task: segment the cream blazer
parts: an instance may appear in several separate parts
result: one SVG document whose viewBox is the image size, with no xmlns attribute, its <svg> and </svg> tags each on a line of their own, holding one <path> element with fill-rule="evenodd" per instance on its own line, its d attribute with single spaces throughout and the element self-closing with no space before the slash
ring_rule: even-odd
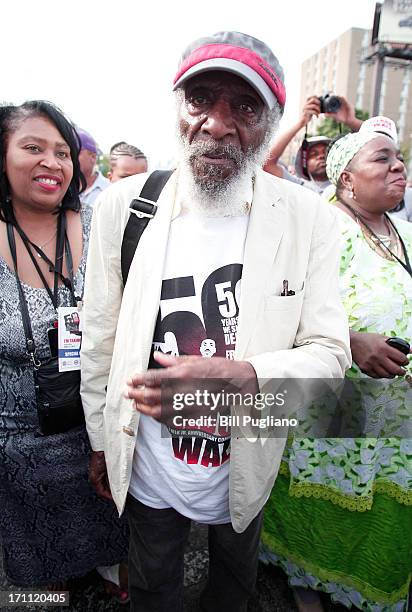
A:
<svg viewBox="0 0 412 612">
<path fill-rule="evenodd" d="M 274 378 L 342 378 L 351 361 L 347 320 L 338 293 L 339 232 L 333 209 L 311 191 L 266 173 L 258 169 L 256 178 L 245 249 L 235 359 L 251 361 L 259 380 Z M 129 215 L 129 204 L 140 192 L 148 175 L 137 175 L 118 182 L 104 191 L 95 204 L 91 232 L 86 274 L 83 319 L 82 364 L 82 397 L 89 437 L 93 450 L 104 450 L 112 494 L 120 515 L 123 511 L 129 485 L 140 415 L 124 395 L 126 381 L 131 374 L 147 369 L 160 298 L 164 261 L 171 220 L 180 212 L 177 203 L 178 172 L 175 172 L 160 195 L 157 213 L 143 233 L 129 272 L 128 281 L 123 292 L 120 259 L 122 237 Z M 284 448 L 285 438 L 258 439 L 232 436 L 230 464 L 229 496 L 232 525 L 237 532 L 243 532 L 266 502 L 276 477 Z M 292 296 L 280 296 L 285 278 L 296 293 Z"/>
</svg>

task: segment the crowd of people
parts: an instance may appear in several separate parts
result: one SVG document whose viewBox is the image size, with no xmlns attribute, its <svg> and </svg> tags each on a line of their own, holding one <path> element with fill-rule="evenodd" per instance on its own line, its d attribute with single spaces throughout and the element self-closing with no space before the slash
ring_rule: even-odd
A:
<svg viewBox="0 0 412 612">
<path fill-rule="evenodd" d="M 122 140 L 110 147 L 107 177 L 96 166 L 101 151 L 92 135 L 74 124 L 49 101 L 0 106 L 0 506 L 0 537 L 6 576 L 12 585 L 58 591 L 70 589 L 71 581 L 96 570 L 108 595 L 136 612 L 180 612 L 183 608 L 183 558 L 192 520 L 208 525 L 209 575 L 199 603 L 204 612 L 245 611 L 255 587 L 259 559 L 284 569 L 300 612 L 323 610 L 322 592 L 343 605 L 373 612 L 407 611 L 412 566 L 412 434 L 410 430 L 412 313 L 412 200 L 394 122 L 387 117 L 357 120 L 353 107 L 343 96 L 333 117 L 351 131 L 334 139 L 307 135 L 307 124 L 323 110 L 318 96 L 308 98 L 298 122 L 282 135 L 275 135 L 286 103 L 283 69 L 268 45 L 246 34 L 225 31 L 192 42 L 183 53 L 172 85 L 177 105 L 179 155 L 174 169 L 148 173 L 148 160 L 139 148 Z M 269 420 L 283 413 L 267 399 L 293 380 L 286 408 L 293 413 L 306 405 L 315 421 L 325 414 L 324 397 L 312 393 L 312 380 L 350 383 L 351 394 L 338 394 L 340 431 L 325 430 L 319 435 Z M 287 145 L 304 128 L 305 134 L 293 168 L 287 169 L 280 161 Z M 265 397 L 266 430 L 246 427 L 258 413 L 247 397 Z M 218 413 L 201 401 L 206 395 L 220 398 Z M 235 389 L 238 401 L 225 407 L 224 396 Z M 175 397 L 188 400 L 175 409 Z"/>
</svg>

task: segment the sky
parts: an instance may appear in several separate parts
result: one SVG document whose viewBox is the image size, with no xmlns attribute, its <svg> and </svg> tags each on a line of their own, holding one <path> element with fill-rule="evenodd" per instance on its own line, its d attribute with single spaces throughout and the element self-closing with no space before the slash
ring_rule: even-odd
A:
<svg viewBox="0 0 412 612">
<path fill-rule="evenodd" d="M 47 99 L 55 103 L 78 125 L 92 134 L 105 153 L 115 141 L 125 140 L 141 148 L 149 158 L 150 167 L 166 165 L 174 154 L 176 115 L 171 86 L 181 53 L 188 44 L 197 38 L 222 30 L 235 30 L 245 32 L 262 40 L 271 47 L 284 69 L 287 94 L 287 102 L 281 128 L 290 126 L 298 118 L 301 63 L 350 27 L 372 28 L 375 0 L 171 0 L 167 2 L 146 0 L 65 0 L 58 2 L 27 0 L 6 0 L 2 5 L 0 101 L 20 103 L 27 99 Z"/>
</svg>

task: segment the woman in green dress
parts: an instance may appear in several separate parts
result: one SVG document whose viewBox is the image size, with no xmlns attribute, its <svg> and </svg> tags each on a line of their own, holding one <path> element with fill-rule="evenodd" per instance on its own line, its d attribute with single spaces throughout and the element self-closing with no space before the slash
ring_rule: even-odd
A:
<svg viewBox="0 0 412 612">
<path fill-rule="evenodd" d="M 374 132 L 359 132 L 342 137 L 331 147 L 327 161 L 328 176 L 336 186 L 336 217 L 342 228 L 342 251 L 340 267 L 341 294 L 349 319 L 353 365 L 347 376 L 356 384 L 367 383 L 350 412 L 364 416 L 364 437 L 338 438 L 294 438 L 287 446 L 277 480 L 266 508 L 263 536 L 263 558 L 282 567 L 294 589 L 295 599 L 300 610 L 323 609 L 313 591 L 328 592 L 333 601 L 373 612 L 406 611 L 412 568 L 412 433 L 408 434 L 412 407 L 412 364 L 402 351 L 387 343 L 387 338 L 396 336 L 412 343 L 412 249 L 412 225 L 402 220 L 390 219 L 387 214 L 402 198 L 406 185 L 406 173 L 402 158 L 393 140 L 385 135 Z"/>
</svg>

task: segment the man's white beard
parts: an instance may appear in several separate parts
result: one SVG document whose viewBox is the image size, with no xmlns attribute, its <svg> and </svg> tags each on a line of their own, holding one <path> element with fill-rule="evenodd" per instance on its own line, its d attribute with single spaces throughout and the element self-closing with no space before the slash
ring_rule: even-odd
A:
<svg viewBox="0 0 412 612">
<path fill-rule="evenodd" d="M 246 204 L 252 193 L 252 181 L 257 168 L 262 166 L 266 158 L 270 142 L 273 135 L 269 129 L 265 140 L 256 150 L 249 150 L 245 153 L 232 145 L 221 145 L 217 142 L 202 142 L 190 144 L 179 134 L 178 139 L 179 143 L 180 161 L 179 189 L 185 205 L 192 211 L 206 217 L 227 217 L 244 215 L 247 210 Z M 220 168 L 210 164 L 208 175 L 200 178 L 194 173 L 192 165 L 197 156 L 213 151 L 211 150 L 224 152 L 235 162 L 235 170 L 232 176 L 223 180 L 219 178 Z"/>
</svg>

